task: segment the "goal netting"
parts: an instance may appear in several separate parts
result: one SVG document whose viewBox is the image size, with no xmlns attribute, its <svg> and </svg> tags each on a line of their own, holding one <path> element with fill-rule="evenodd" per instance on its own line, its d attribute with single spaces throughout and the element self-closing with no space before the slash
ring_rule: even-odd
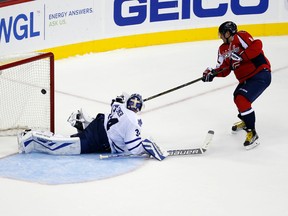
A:
<svg viewBox="0 0 288 216">
<path fill-rule="evenodd" d="M 54 57 L 53 53 L 29 53 L 10 56 L 0 57 L 0 136 L 16 135 L 20 131 L 30 128 L 33 129 L 48 130 L 54 132 Z"/>
</svg>

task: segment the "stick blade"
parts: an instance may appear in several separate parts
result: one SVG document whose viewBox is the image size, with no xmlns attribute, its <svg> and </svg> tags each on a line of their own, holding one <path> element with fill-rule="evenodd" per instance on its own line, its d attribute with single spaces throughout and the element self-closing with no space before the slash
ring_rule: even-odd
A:
<svg viewBox="0 0 288 216">
<path fill-rule="evenodd" d="M 204 143 L 202 149 L 204 153 L 208 148 L 212 140 L 214 135 L 214 131 L 213 130 L 209 130 L 205 138 Z"/>
</svg>

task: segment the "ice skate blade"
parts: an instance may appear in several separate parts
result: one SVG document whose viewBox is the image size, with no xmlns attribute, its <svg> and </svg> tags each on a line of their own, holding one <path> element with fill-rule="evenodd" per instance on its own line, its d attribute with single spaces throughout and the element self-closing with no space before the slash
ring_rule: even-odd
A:
<svg viewBox="0 0 288 216">
<path fill-rule="evenodd" d="M 258 141 L 256 141 L 253 143 L 247 146 L 244 146 L 246 150 L 250 150 L 256 147 L 261 143 L 257 140 Z"/>
</svg>

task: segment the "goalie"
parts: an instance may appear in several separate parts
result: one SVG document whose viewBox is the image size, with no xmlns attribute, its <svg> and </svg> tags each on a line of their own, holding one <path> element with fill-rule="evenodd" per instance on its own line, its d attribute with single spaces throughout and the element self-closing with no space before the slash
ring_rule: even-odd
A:
<svg viewBox="0 0 288 216">
<path fill-rule="evenodd" d="M 57 155 L 72 155 L 92 153 L 106 153 L 129 154 L 148 154 L 160 161 L 165 158 L 155 143 L 147 139 L 141 139 L 141 132 L 142 120 L 139 114 L 143 107 L 143 100 L 141 95 L 137 94 L 131 94 L 126 101 L 126 99 L 124 95 L 119 96 L 112 100 L 110 114 L 105 114 L 99 113 L 95 118 L 91 118 L 81 110 L 71 114 L 68 121 L 71 125 L 77 129 L 78 133 L 71 135 L 69 138 L 46 131 L 39 131 L 27 130 L 22 132 L 18 136 L 19 153 L 40 152 Z"/>
</svg>

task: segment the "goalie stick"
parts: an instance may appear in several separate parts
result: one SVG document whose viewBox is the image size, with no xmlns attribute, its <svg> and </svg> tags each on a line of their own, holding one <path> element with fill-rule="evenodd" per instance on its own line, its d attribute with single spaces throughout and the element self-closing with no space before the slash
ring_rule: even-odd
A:
<svg viewBox="0 0 288 216">
<path fill-rule="evenodd" d="M 202 147 L 198 148 L 191 149 L 173 150 L 168 150 L 168 156 L 186 155 L 201 154 L 205 153 L 207 151 L 208 147 L 212 140 L 214 133 L 214 131 L 210 130 L 209 130 L 207 134 Z"/>
<path fill-rule="evenodd" d="M 207 151 L 208 147 L 211 142 L 214 135 L 214 131 L 213 130 L 209 130 L 206 136 L 202 147 L 190 149 L 171 150 L 168 150 L 167 152 L 168 156 L 191 155 L 196 155 L 203 154 Z M 149 155 L 144 153 L 142 154 L 115 154 L 101 155 L 100 153 L 99 157 L 100 159 L 119 158 L 134 158 L 145 157 L 149 157 Z"/>
</svg>

